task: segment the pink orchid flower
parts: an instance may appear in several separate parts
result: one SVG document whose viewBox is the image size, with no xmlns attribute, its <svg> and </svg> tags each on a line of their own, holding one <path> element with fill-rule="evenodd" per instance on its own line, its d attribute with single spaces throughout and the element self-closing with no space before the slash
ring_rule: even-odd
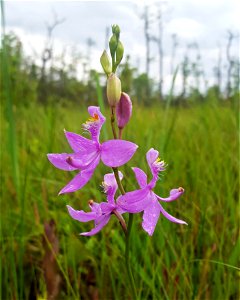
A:
<svg viewBox="0 0 240 300">
<path fill-rule="evenodd" d="M 79 235 L 90 236 L 97 234 L 109 221 L 113 210 L 114 210 L 121 214 L 125 212 L 115 203 L 114 198 L 117 188 L 117 183 L 115 177 L 113 173 L 108 173 L 104 177 L 103 187 L 107 197 L 107 202 L 96 203 L 92 200 L 89 201 L 89 206 L 92 212 L 84 212 L 83 210 L 77 211 L 79 210 L 74 210 L 71 206 L 67 206 L 70 216 L 74 219 L 80 222 L 84 222 L 93 221 L 95 222 L 95 227 L 91 231 L 82 233 Z M 119 177 L 122 181 L 123 175 L 119 170 Z"/>
<path fill-rule="evenodd" d="M 179 198 L 184 192 L 184 188 L 171 189 L 169 197 L 163 198 L 155 194 L 153 190 L 157 182 L 159 173 L 165 170 L 165 163 L 159 159 L 159 152 L 152 148 L 146 153 L 146 158 L 152 174 L 153 176 L 150 182 L 147 184 L 147 176 L 144 171 L 139 168 L 133 168 L 136 178 L 141 189 L 127 193 L 125 195 L 118 197 L 117 203 L 121 208 L 126 210 L 131 213 L 136 213 L 144 211 L 143 216 L 142 228 L 150 235 L 152 235 L 155 229 L 156 225 L 161 213 L 169 220 L 176 223 L 183 224 L 187 224 L 187 223 L 172 216 L 166 212 L 158 200 L 165 202 L 170 202 L 175 200 Z"/>
<path fill-rule="evenodd" d="M 105 118 L 100 111 L 99 107 L 91 106 L 87 109 L 91 117 L 83 124 L 83 128 L 91 134 L 91 140 L 75 133 L 65 131 L 65 135 L 74 153 L 68 154 L 69 153 L 55 154 L 48 154 L 49 161 L 57 168 L 67 171 L 80 170 L 80 172 L 58 193 L 60 194 L 72 192 L 82 188 L 91 178 L 95 169 L 101 160 L 106 166 L 113 167 L 118 167 L 124 164 L 130 160 L 138 147 L 137 145 L 131 142 L 123 140 L 109 140 L 100 144 L 99 139 L 101 128 L 105 121 Z"/>
</svg>

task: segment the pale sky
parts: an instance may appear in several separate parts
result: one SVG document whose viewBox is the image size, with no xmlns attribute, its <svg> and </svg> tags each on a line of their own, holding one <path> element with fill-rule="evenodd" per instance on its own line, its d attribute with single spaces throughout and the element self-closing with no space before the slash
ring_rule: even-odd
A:
<svg viewBox="0 0 240 300">
<path fill-rule="evenodd" d="M 73 47 L 83 55 L 87 55 L 87 39 L 90 38 L 96 42 L 91 51 L 91 67 L 101 71 L 99 58 L 105 46 L 105 28 L 117 23 L 121 28 L 121 39 L 125 48 L 125 55 L 130 54 L 132 64 L 138 67 L 140 73 L 145 71 L 145 55 L 144 24 L 142 18 L 144 3 L 151 4 L 150 10 L 153 21 L 151 25 L 151 35 L 158 35 L 158 28 L 155 17 L 160 5 L 163 17 L 164 82 L 166 91 L 172 78 L 171 73 L 172 34 L 177 34 L 178 46 L 176 53 L 175 66 L 181 63 L 188 45 L 194 42 L 198 43 L 207 79 L 210 84 L 214 82 L 213 67 L 216 65 L 220 46 L 222 50 L 223 68 L 224 72 L 226 46 L 228 29 L 239 35 L 239 27 L 240 1 L 234 0 L 203 0 L 199 1 L 191 0 L 143 1 L 37 1 L 13 1 L 7 0 L 5 4 L 5 15 L 7 31 L 12 30 L 19 36 L 23 43 L 25 52 L 29 55 L 37 57 L 43 48 L 46 37 L 46 23 L 52 23 L 54 11 L 60 19 L 64 18 L 66 20 L 54 30 L 54 50 L 57 55 L 65 49 L 67 54 Z M 156 44 L 152 42 L 151 47 L 151 55 L 153 59 L 150 69 L 150 74 L 154 79 L 158 80 L 158 61 Z M 231 54 L 237 58 L 239 49 L 239 38 L 234 40 Z M 194 59 L 197 55 L 196 51 L 191 50 L 190 56 Z M 181 79 L 179 74 L 177 84 L 180 84 Z"/>
</svg>

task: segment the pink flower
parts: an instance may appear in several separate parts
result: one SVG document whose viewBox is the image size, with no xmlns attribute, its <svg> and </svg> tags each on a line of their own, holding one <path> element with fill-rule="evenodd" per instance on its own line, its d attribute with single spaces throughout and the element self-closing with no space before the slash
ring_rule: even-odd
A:
<svg viewBox="0 0 240 300">
<path fill-rule="evenodd" d="M 163 198 L 155 194 L 153 190 L 157 182 L 159 173 L 165 170 L 165 163 L 158 158 L 159 152 L 152 148 L 146 154 L 147 161 L 150 168 L 153 176 L 151 181 L 147 184 L 147 176 L 144 171 L 139 168 L 133 168 L 136 178 L 141 189 L 127 193 L 125 195 L 118 197 L 117 203 L 122 209 L 126 210 L 131 213 L 136 213 L 144 211 L 143 216 L 142 228 L 150 235 L 152 235 L 155 229 L 160 213 L 172 222 L 183 224 L 187 224 L 187 223 L 172 216 L 166 212 L 158 200 L 165 202 L 169 202 L 173 201 L 177 199 L 183 194 L 184 190 L 183 188 L 173 189 L 170 192 L 169 197 Z"/>
<path fill-rule="evenodd" d="M 103 188 L 107 196 L 107 202 L 97 203 L 91 200 L 89 202 L 89 206 L 92 212 L 87 212 L 74 210 L 71 206 L 67 206 L 69 214 L 74 219 L 80 222 L 84 222 L 93 221 L 95 222 L 95 227 L 91 231 L 82 233 L 80 234 L 86 236 L 91 236 L 97 234 L 109 221 L 113 210 L 117 211 L 121 215 L 124 211 L 115 203 L 114 198 L 117 188 L 117 184 L 113 173 L 109 173 L 104 176 Z M 121 181 L 123 177 L 121 172 L 118 173 Z"/>
<path fill-rule="evenodd" d="M 68 171 L 79 170 L 81 171 L 61 190 L 59 194 L 73 192 L 83 187 L 91 178 L 95 169 L 101 160 L 106 166 L 113 167 L 118 167 L 124 164 L 130 160 L 138 147 L 137 145 L 131 142 L 123 140 L 110 140 L 100 144 L 99 139 L 101 128 L 105 121 L 105 117 L 101 113 L 99 107 L 91 106 L 87 109 L 91 117 L 83 124 L 83 128 L 91 134 L 91 139 L 88 139 L 80 135 L 70 132 L 65 131 L 65 135 L 73 151 L 71 154 L 66 153 L 58 154 L 48 154 L 49 161 L 56 167 L 62 170 Z"/>
</svg>

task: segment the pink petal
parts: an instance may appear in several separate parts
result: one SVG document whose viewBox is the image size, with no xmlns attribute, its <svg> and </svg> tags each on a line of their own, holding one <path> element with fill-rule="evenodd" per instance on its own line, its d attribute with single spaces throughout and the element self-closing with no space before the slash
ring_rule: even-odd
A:
<svg viewBox="0 0 240 300">
<path fill-rule="evenodd" d="M 131 142 L 123 140 L 110 140 L 108 141 L 107 141 L 102 144 L 101 153 L 101 158 L 103 162 L 106 166 L 113 167 L 118 167 L 126 163 L 131 159 L 138 147 L 137 145 Z"/>
<path fill-rule="evenodd" d="M 106 119 L 105 118 L 100 111 L 100 108 L 95 106 L 91 106 L 87 108 L 90 115 L 93 119 L 94 119 L 96 115 L 97 117 L 95 120 L 89 120 L 85 123 L 83 125 L 84 128 L 90 132 L 93 140 L 97 142 L 99 141 L 99 137 L 102 126 L 104 123 Z"/>
<path fill-rule="evenodd" d="M 68 193 L 73 192 L 82 188 L 91 178 L 94 172 L 94 171 L 100 160 L 100 159 L 99 155 L 94 162 L 89 166 L 89 168 L 82 171 L 73 178 L 59 193 L 60 194 Z"/>
<path fill-rule="evenodd" d="M 134 213 L 138 213 L 142 211 L 149 205 L 150 201 L 149 196 L 151 192 L 148 188 L 144 188 L 146 189 L 142 189 L 126 193 L 125 195 L 118 197 L 117 202 L 117 206 L 124 210 L 125 212 Z"/>
<path fill-rule="evenodd" d="M 170 202 L 175 200 L 179 198 L 184 192 L 184 189 L 183 188 L 180 188 L 176 189 L 172 189 L 170 192 L 170 196 L 166 198 L 163 198 L 157 195 L 155 196 L 160 200 L 166 202 Z"/>
<path fill-rule="evenodd" d="M 111 214 L 111 213 L 115 208 L 116 210 L 116 205 L 115 203 L 111 203 L 104 202 L 100 203 L 100 205 L 102 214 Z"/>
<path fill-rule="evenodd" d="M 63 154 L 47 154 L 48 160 L 57 168 L 62 170 L 69 171 L 76 170 L 77 168 L 70 165 L 65 160 L 73 154 L 61 153 Z"/>
<path fill-rule="evenodd" d="M 103 184 L 105 193 L 106 193 L 108 202 L 110 203 L 114 203 L 114 197 L 118 187 L 115 177 L 114 173 L 109 173 L 105 175 L 104 176 L 104 180 Z M 123 175 L 119 170 L 118 172 L 120 180 L 122 180 L 123 176 Z"/>
<path fill-rule="evenodd" d="M 96 234 L 109 222 L 111 215 L 107 215 L 105 216 L 104 217 L 99 224 L 94 227 L 96 228 L 94 228 L 89 232 L 85 232 L 80 234 L 80 235 L 87 236 L 91 236 Z"/>
<path fill-rule="evenodd" d="M 152 164 L 156 161 L 159 156 L 159 152 L 153 148 L 152 148 L 147 152 L 146 157 L 147 161 L 150 168 L 152 169 Z"/>
<path fill-rule="evenodd" d="M 69 144 L 75 153 L 76 152 L 89 151 L 89 150 L 92 151 L 96 149 L 96 144 L 95 142 L 75 133 L 64 131 Z"/>
<path fill-rule="evenodd" d="M 162 206 L 159 204 L 161 213 L 169 220 L 172 222 L 182 224 L 188 225 L 186 222 L 176 218 L 172 216 L 164 210 Z"/>
<path fill-rule="evenodd" d="M 117 188 L 117 184 L 114 173 L 107 173 L 109 174 L 105 174 L 104 177 L 104 185 L 105 183 L 108 187 Z M 121 181 L 123 179 L 123 175 L 122 172 L 118 171 L 119 177 Z"/>
<path fill-rule="evenodd" d="M 90 200 L 89 206 L 92 212 L 96 213 L 96 217 L 97 215 L 98 217 L 102 215 L 102 213 L 101 209 L 100 204 L 95 202 L 92 200 Z"/>
<path fill-rule="evenodd" d="M 141 188 L 142 188 L 146 187 L 147 183 L 147 176 L 144 171 L 139 168 L 135 167 L 131 169 L 134 171 L 134 172 L 137 180 L 140 187 Z"/>
<path fill-rule="evenodd" d="M 152 197 L 151 199 L 151 203 L 144 209 L 142 226 L 145 231 L 151 236 L 152 236 L 159 218 L 160 212 L 160 206 L 157 200 L 156 201 L 156 197 Z"/>
<path fill-rule="evenodd" d="M 96 218 L 96 213 L 94 212 L 84 212 L 83 210 L 79 211 L 78 210 L 74 210 L 71 206 L 67 205 L 68 211 L 71 217 L 76 220 L 82 222 L 87 222 L 93 220 L 97 219 Z"/>
<path fill-rule="evenodd" d="M 80 169 L 87 169 L 92 163 L 100 154 L 100 152 L 96 151 L 96 149 L 92 150 L 94 151 L 90 150 L 88 152 L 80 153 L 75 153 L 68 157 L 67 159 L 67 163 L 73 167 Z"/>
</svg>

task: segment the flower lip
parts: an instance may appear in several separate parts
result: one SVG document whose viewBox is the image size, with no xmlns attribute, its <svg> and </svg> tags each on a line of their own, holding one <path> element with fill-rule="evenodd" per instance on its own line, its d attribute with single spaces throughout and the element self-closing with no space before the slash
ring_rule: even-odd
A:
<svg viewBox="0 0 240 300">
<path fill-rule="evenodd" d="M 184 188 L 180 187 L 179 186 L 178 191 L 183 193 L 184 192 Z"/>
<path fill-rule="evenodd" d="M 85 123 L 83 123 L 83 128 L 88 130 L 90 127 L 95 125 L 96 123 L 100 121 L 99 115 L 96 113 L 94 113 L 93 116 L 89 117 Z"/>
<path fill-rule="evenodd" d="M 153 162 L 153 166 L 158 170 L 156 171 L 164 171 L 166 168 L 166 164 L 164 160 L 160 160 L 162 159 L 159 157 Z"/>
</svg>

